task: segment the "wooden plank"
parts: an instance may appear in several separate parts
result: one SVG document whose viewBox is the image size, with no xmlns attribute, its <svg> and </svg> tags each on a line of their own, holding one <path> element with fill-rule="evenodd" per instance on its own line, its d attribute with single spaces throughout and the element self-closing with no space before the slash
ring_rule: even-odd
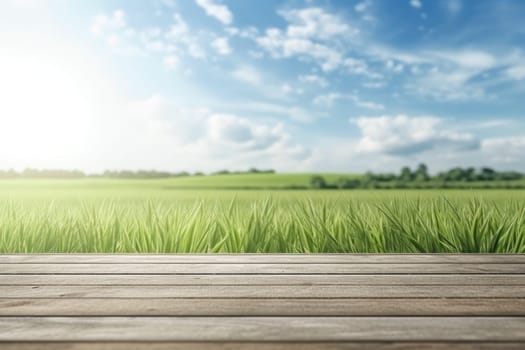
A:
<svg viewBox="0 0 525 350">
<path fill-rule="evenodd" d="M 0 264 L 0 271 L 4 274 L 494 274 L 498 273 L 509 274 L 525 274 L 525 264 L 394 264 L 88 264 L 80 263 L 78 264 Z"/>
<path fill-rule="evenodd" d="M 0 341 L 198 341 L 253 341 L 395 341 L 496 341 L 525 342 L 525 317 L 0 317 Z"/>
<path fill-rule="evenodd" d="M 1 350 L 248 350 L 367 350 L 419 350 L 423 349 L 432 350 L 492 350 L 496 349 L 511 350 L 523 350 L 525 343 L 493 342 L 351 342 L 323 342 L 272 342 L 268 343 L 238 342 L 219 342 L 215 343 L 203 342 L 111 342 L 103 343 L 99 342 L 77 343 L 68 342 L 26 343 L 17 342 L 0 344 Z"/>
<path fill-rule="evenodd" d="M 248 276 L 242 275 L 30 275 L 0 275 L 0 285 L 111 285 L 115 286 L 122 285 L 227 285 L 288 285 L 292 286 L 315 285 L 443 285 L 525 285 L 525 274 L 451 275 L 285 275 L 252 275 Z"/>
<path fill-rule="evenodd" d="M 9 254 L 0 256 L 0 264 L 15 263 L 28 263 L 35 264 L 39 263 L 54 264 L 67 263 L 65 264 L 88 263 L 92 264 L 99 263 L 117 263 L 121 264 L 128 263 L 139 263 L 184 264 L 193 263 L 236 264 L 265 263 L 270 264 L 295 263 L 308 264 L 363 263 L 368 264 L 377 263 L 382 264 L 387 263 L 408 264 L 417 263 L 421 264 L 434 263 L 482 263 L 486 264 L 495 263 L 499 264 L 508 263 L 520 263 L 525 264 L 525 254 Z"/>
<path fill-rule="evenodd" d="M 525 298 L 525 289 L 521 286 L 414 286 L 373 286 L 361 285 L 359 286 L 303 286 L 299 289 L 295 286 L 115 286 L 0 286 L 0 297 L 5 298 L 345 298 L 461 298 L 491 297 L 496 298 Z"/>
<path fill-rule="evenodd" d="M 385 299 L 259 299 L 204 299 L 200 298 L 136 299 L 125 298 L 119 299 L 94 298 L 90 299 L 0 299 L 0 316 L 367 316 L 525 316 L 525 299 L 511 299 L 483 298 L 461 299 L 450 298 L 428 299 L 393 298 Z"/>
</svg>

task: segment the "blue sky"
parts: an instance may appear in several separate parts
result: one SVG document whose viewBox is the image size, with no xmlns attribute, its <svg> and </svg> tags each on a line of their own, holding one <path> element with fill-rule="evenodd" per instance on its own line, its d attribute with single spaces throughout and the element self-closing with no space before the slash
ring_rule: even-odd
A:
<svg viewBox="0 0 525 350">
<path fill-rule="evenodd" d="M 316 171 L 334 172 L 389 171 L 424 161 L 435 171 L 455 166 L 487 166 L 525 171 L 525 2 L 518 0 L 483 1 L 453 0 L 267 0 L 263 1 L 237 0 L 91 0 L 3 0 L 0 7 L 0 168 L 76 168 L 92 172 L 107 169 L 148 169 L 206 171 L 222 169 L 273 168 L 283 172 Z"/>
</svg>

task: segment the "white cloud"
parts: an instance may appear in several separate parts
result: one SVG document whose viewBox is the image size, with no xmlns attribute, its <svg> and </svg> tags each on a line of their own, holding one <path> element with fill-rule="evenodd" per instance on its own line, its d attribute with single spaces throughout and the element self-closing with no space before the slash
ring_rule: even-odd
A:
<svg viewBox="0 0 525 350">
<path fill-rule="evenodd" d="M 229 27 L 225 28 L 226 33 L 231 36 L 238 36 L 242 38 L 245 38 L 255 40 L 257 36 L 259 33 L 258 29 L 255 27 L 252 26 L 245 28 Z"/>
<path fill-rule="evenodd" d="M 329 86 L 330 84 L 328 80 L 320 76 L 312 74 L 313 75 L 300 75 L 298 78 L 299 81 L 305 83 L 311 83 L 318 84 L 319 86 L 324 88 Z"/>
<path fill-rule="evenodd" d="M 364 87 L 372 89 L 377 89 L 382 88 L 387 84 L 384 82 L 380 82 L 374 81 L 376 82 L 366 82 L 362 84 Z"/>
<path fill-rule="evenodd" d="M 359 107 L 371 110 L 384 110 L 385 107 L 382 104 L 370 101 L 362 100 L 359 96 L 355 95 L 349 95 L 348 98 L 352 101 L 353 101 L 356 106 Z"/>
<path fill-rule="evenodd" d="M 296 106 L 284 105 L 276 103 L 256 102 L 250 102 L 244 103 L 240 102 L 235 104 L 235 109 L 244 113 L 252 115 L 254 114 L 273 115 L 277 115 L 286 117 L 292 120 L 305 123 L 309 123 L 313 121 L 317 116 L 310 111 Z"/>
<path fill-rule="evenodd" d="M 137 31 L 128 25 L 126 19 L 126 13 L 122 10 L 118 9 L 109 14 L 101 13 L 93 18 L 90 28 L 92 34 L 100 38 L 115 52 L 124 55 L 136 56 L 137 55 L 144 55 L 145 53 L 143 49 L 139 43 L 137 43 Z"/>
<path fill-rule="evenodd" d="M 328 93 L 330 94 L 325 94 L 314 97 L 313 104 L 320 106 L 328 107 L 332 107 L 337 100 L 341 99 L 345 96 L 344 95 L 339 93 Z"/>
<path fill-rule="evenodd" d="M 104 35 L 109 31 L 113 32 L 121 29 L 126 27 L 126 16 L 123 10 L 119 9 L 110 14 L 100 14 L 96 16 L 93 20 L 91 27 L 91 32 L 96 35 Z"/>
<path fill-rule="evenodd" d="M 184 61 L 184 56 L 199 59 L 206 59 L 206 51 L 202 43 L 211 41 L 209 34 L 204 32 L 193 33 L 186 22 L 179 13 L 175 13 L 172 18 L 172 22 L 165 28 L 156 27 L 136 28 L 127 23 L 125 13 L 119 9 L 110 14 L 100 14 L 93 19 L 91 27 L 91 32 L 95 35 L 102 38 L 115 52 L 126 55 L 139 55 L 146 56 L 152 53 L 166 66 L 174 66 L 175 61 L 173 57 L 177 56 L 177 65 L 182 65 Z M 226 52 L 226 47 L 223 42 L 216 42 L 214 48 L 222 53 Z M 171 57 L 170 62 L 166 62 L 166 57 Z"/>
<path fill-rule="evenodd" d="M 443 59 L 444 60 L 455 64 L 463 68 L 467 69 L 482 70 L 489 69 L 495 66 L 497 62 L 496 58 L 491 54 L 487 52 L 482 51 L 470 50 L 463 50 L 461 51 L 456 51 L 452 52 L 448 51 L 429 51 L 427 54 L 435 58 Z"/>
<path fill-rule="evenodd" d="M 257 69 L 252 66 L 246 65 L 245 65 L 238 67 L 233 73 L 233 77 L 238 80 L 249 84 L 257 86 L 261 85 L 262 81 L 262 77 L 260 73 Z"/>
<path fill-rule="evenodd" d="M 448 152 L 452 150 L 457 151 L 465 151 L 479 149 L 479 142 L 472 134 L 456 131 L 446 125 L 444 120 L 434 117 L 409 117 L 405 115 L 391 116 L 385 115 L 374 117 L 360 117 L 351 121 L 359 127 L 362 135 L 356 146 L 356 152 L 361 153 L 375 153 L 399 156 L 405 156 L 433 150 Z"/>
<path fill-rule="evenodd" d="M 181 39 L 187 35 L 189 31 L 189 27 L 180 14 L 176 13 L 173 16 L 173 21 L 165 35 L 166 36 L 172 39 Z"/>
<path fill-rule="evenodd" d="M 227 6 L 219 3 L 214 0 L 196 0 L 197 5 L 203 8 L 207 15 L 213 17 L 222 23 L 229 26 L 233 21 L 233 15 Z"/>
<path fill-rule="evenodd" d="M 231 54 L 232 51 L 229 44 L 228 38 L 224 37 L 220 37 L 213 40 L 211 45 L 213 46 L 220 55 L 227 55 Z"/>
<path fill-rule="evenodd" d="M 399 73 L 403 72 L 404 68 L 403 64 L 399 63 L 396 64 L 393 60 L 387 60 L 386 64 L 386 68 L 391 71 L 396 72 L 394 73 Z"/>
<path fill-rule="evenodd" d="M 297 57 L 303 59 L 307 58 L 312 60 L 316 63 L 325 71 L 331 71 L 342 65 L 344 61 L 344 56 L 341 50 L 337 49 L 331 44 L 332 40 L 339 39 L 346 40 L 355 36 L 359 31 L 342 20 L 339 16 L 329 13 L 322 9 L 317 7 L 298 9 L 283 11 L 279 13 L 287 20 L 288 26 L 284 31 L 277 28 L 270 28 L 266 30 L 264 35 L 256 38 L 257 44 L 269 52 L 275 58 L 284 58 Z"/>
<path fill-rule="evenodd" d="M 220 113 L 214 112 L 207 108 L 181 108 L 161 96 L 153 96 L 145 100 L 134 102 L 130 107 L 138 117 L 139 127 L 142 131 L 142 140 L 151 144 L 146 149 L 152 152 L 157 151 L 163 155 L 164 161 L 177 159 L 176 163 L 182 169 L 194 170 L 198 169 L 209 170 L 215 170 L 223 168 L 239 168 L 239 164 L 251 164 L 262 167 L 276 167 L 285 162 L 292 164 L 303 161 L 308 158 L 310 153 L 308 149 L 294 142 L 282 123 L 257 121 L 229 113 Z"/>
<path fill-rule="evenodd" d="M 355 5 L 354 8 L 356 12 L 362 12 L 366 11 L 366 10 L 370 5 L 370 0 L 365 0 Z"/>
<path fill-rule="evenodd" d="M 357 34 L 358 30 L 350 26 L 339 17 L 335 15 L 328 13 L 324 9 L 316 7 L 310 7 L 312 8 L 297 9 L 282 11 L 279 13 L 290 23 L 287 29 L 287 36 L 297 38 L 321 39 L 325 40 L 337 36 L 345 35 L 344 36 Z"/>
<path fill-rule="evenodd" d="M 484 152 L 491 163 L 501 164 L 503 165 L 508 164 L 525 163 L 525 137 L 521 136 L 513 136 L 509 137 L 489 138 L 482 141 L 481 146 L 482 151 Z"/>
<path fill-rule="evenodd" d="M 410 0 L 410 5 L 415 8 L 421 8 L 422 6 L 422 4 L 421 0 Z"/>
<path fill-rule="evenodd" d="M 381 79 L 382 75 L 378 73 L 370 71 L 367 64 L 362 60 L 351 58 L 346 58 L 343 63 L 344 67 L 346 67 L 349 73 L 354 74 L 360 75 L 364 75 L 370 78 L 375 79 Z"/>
<path fill-rule="evenodd" d="M 516 80 L 524 80 L 525 78 L 525 65 L 517 65 L 509 68 L 505 70 L 505 74 L 510 78 Z"/>
<path fill-rule="evenodd" d="M 352 101 L 355 106 L 366 109 L 375 110 L 384 110 L 384 105 L 370 101 L 362 100 L 358 95 L 354 94 L 330 93 L 328 94 L 320 95 L 314 98 L 313 103 L 318 106 L 331 107 L 335 104 L 336 100 L 345 99 Z"/>
<path fill-rule="evenodd" d="M 494 119 L 490 120 L 486 120 L 481 122 L 477 122 L 474 127 L 474 128 L 483 129 L 488 129 L 505 127 L 506 128 L 511 126 L 516 123 L 515 122 L 514 120 L 510 119 Z"/>
<path fill-rule="evenodd" d="M 257 124 L 246 119 L 230 114 L 213 114 L 208 119 L 207 124 L 209 141 L 216 144 L 225 144 L 239 149 L 256 151 L 271 148 L 275 143 L 283 141 L 287 136 L 284 132 L 281 123 L 271 127 L 267 125 Z"/>
<path fill-rule="evenodd" d="M 446 3 L 446 8 L 450 14 L 454 16 L 458 14 L 461 12 L 463 5 L 462 1 L 460 0 L 448 0 Z"/>
<path fill-rule="evenodd" d="M 343 60 L 342 54 L 326 45 L 316 43 L 309 39 L 305 38 L 300 38 L 290 37 L 277 28 L 271 28 L 266 31 L 265 35 L 256 39 L 257 43 L 263 48 L 267 50 L 275 58 L 288 58 L 296 56 L 303 57 L 309 57 L 319 64 L 324 71 L 331 71 L 340 66 Z"/>
<path fill-rule="evenodd" d="M 305 91 L 301 88 L 296 88 L 287 83 L 281 85 L 281 91 L 286 95 L 294 94 L 298 95 L 302 95 L 304 92 Z"/>
</svg>

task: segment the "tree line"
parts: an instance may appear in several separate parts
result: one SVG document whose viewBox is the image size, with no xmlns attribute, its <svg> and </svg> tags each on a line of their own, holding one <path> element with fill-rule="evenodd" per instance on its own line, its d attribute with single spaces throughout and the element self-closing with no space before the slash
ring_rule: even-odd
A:
<svg viewBox="0 0 525 350">
<path fill-rule="evenodd" d="M 429 175 L 427 164 L 420 164 L 417 168 L 413 170 L 409 167 L 403 167 L 398 174 L 392 173 L 379 173 L 367 172 L 364 176 L 351 178 L 342 177 L 334 183 L 328 183 L 322 176 L 316 175 L 311 177 L 310 182 L 310 187 L 317 189 L 341 189 L 364 188 L 466 188 L 472 187 L 487 188 L 525 188 L 525 181 L 515 181 L 525 179 L 525 174 L 514 171 L 506 171 L 500 172 L 488 167 L 477 168 L 471 167 L 466 168 L 456 167 L 444 172 L 440 172 L 435 175 Z"/>
<path fill-rule="evenodd" d="M 55 178 L 62 179 L 85 178 L 98 178 L 96 177 L 109 178 L 136 179 L 150 179 L 161 178 L 182 177 L 193 176 L 216 175 L 243 174 L 266 174 L 275 173 L 274 169 L 269 169 L 263 170 L 255 168 L 251 168 L 245 171 L 236 171 L 222 170 L 206 174 L 202 172 L 196 172 L 192 173 L 184 171 L 178 172 L 173 172 L 150 170 L 140 170 L 136 171 L 124 170 L 107 170 L 99 174 L 88 174 L 79 170 L 42 169 L 27 168 L 21 171 L 17 171 L 13 169 L 5 170 L 0 170 L 0 178 Z"/>
</svg>

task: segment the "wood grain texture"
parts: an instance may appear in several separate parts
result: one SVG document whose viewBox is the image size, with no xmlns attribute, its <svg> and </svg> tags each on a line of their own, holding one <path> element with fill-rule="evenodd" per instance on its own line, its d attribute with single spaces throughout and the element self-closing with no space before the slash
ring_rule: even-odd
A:
<svg viewBox="0 0 525 350">
<path fill-rule="evenodd" d="M 0 299 L 0 316 L 368 316 L 525 316 L 525 299 L 474 298 L 470 299 L 441 298 L 429 299 L 324 299 L 213 299 L 185 298 L 169 299 L 132 299 L 126 298 L 116 299 L 93 298 L 89 299 Z"/>
<path fill-rule="evenodd" d="M 136 285 L 154 286 L 169 285 L 173 286 L 188 285 L 194 286 L 211 285 L 232 285 L 236 286 L 255 285 L 280 285 L 297 286 L 320 285 L 376 285 L 381 286 L 404 285 L 451 285 L 455 286 L 470 285 L 517 285 L 525 286 L 525 275 L 516 274 L 450 275 L 386 275 L 373 275 L 369 274 L 357 275 L 291 275 L 287 274 L 273 275 L 140 275 L 42 275 L 35 274 L 19 275 L 4 275 L 0 274 L 0 285 L 30 285 L 34 286 L 51 285 L 110 285 L 114 286 L 125 285 L 131 286 Z"/>
<path fill-rule="evenodd" d="M 247 274 L 495 274 L 499 273 L 506 274 L 525 274 L 525 264 L 449 264 L 445 263 L 437 264 L 305 264 L 298 263 L 294 264 L 173 264 L 148 264 L 144 263 L 122 264 L 31 264 L 0 264 L 0 271 L 4 274 L 152 274 L 238 274 L 242 275 Z"/>
<path fill-rule="evenodd" d="M 350 341 L 504 341 L 525 342 L 525 317 L 312 317 L 77 317 L 0 317 L 0 341 L 187 341 Z"/>
<path fill-rule="evenodd" d="M 372 286 L 362 285 L 360 286 L 302 286 L 298 288 L 294 286 L 116 286 L 0 286 L 0 297 L 5 298 L 134 298 L 236 298 L 316 298 L 320 299 L 329 298 L 466 298 L 525 298 L 525 288 L 521 286 L 428 286 Z"/>
<path fill-rule="evenodd" d="M 24 343 L 0 343 L 0 349 L 7 350 L 249 350 L 373 350 L 491 350 L 495 349 L 512 350 L 523 350 L 525 343 L 517 342 L 327 342 L 273 342 L 265 343 L 243 342 L 218 342 L 214 343 L 206 342 L 111 342 L 104 343 L 100 342 L 89 342 L 79 343 L 66 342 Z"/>
<path fill-rule="evenodd" d="M 397 255 L 343 254 L 313 255 L 202 255 L 198 254 L 152 255 L 85 255 L 31 255 L 0 255 L 0 348 L 15 349 L 194 349 L 443 349 L 525 349 L 525 255 L 455 255 L 445 254 Z"/>
<path fill-rule="evenodd" d="M 263 263 L 274 264 L 293 263 L 308 264 L 361 263 L 367 264 L 378 263 L 417 264 L 436 263 L 481 263 L 485 264 L 496 263 L 525 263 L 525 255 L 514 254 L 390 254 L 8 254 L 0 256 L 0 264 L 13 263 L 30 263 L 35 264 L 40 263 L 51 264 L 101 263 L 105 264 L 110 263 L 161 263 L 184 264 L 193 263 L 238 264 Z"/>
</svg>

